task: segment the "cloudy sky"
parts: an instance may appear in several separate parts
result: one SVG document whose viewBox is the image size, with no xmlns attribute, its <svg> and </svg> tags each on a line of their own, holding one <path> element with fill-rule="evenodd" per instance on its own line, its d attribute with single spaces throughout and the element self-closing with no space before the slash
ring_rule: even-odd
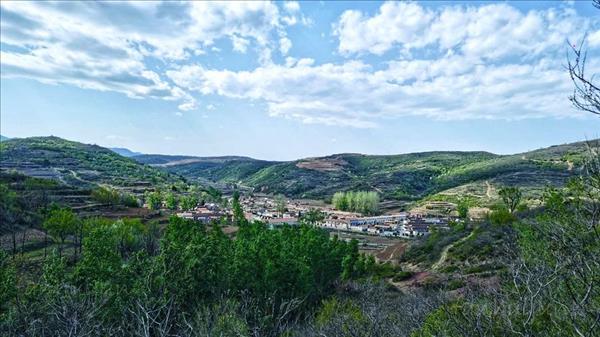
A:
<svg viewBox="0 0 600 337">
<path fill-rule="evenodd" d="M 585 38 L 589 53 L 588 72 L 600 70 L 600 12 L 589 2 L 504 2 L 500 3 L 372 2 L 222 2 L 39 3 L 35 2 L 1 2 L 1 134 L 11 137 L 50 135 L 106 146 L 120 146 L 147 153 L 207 155 L 246 155 L 259 158 L 281 160 L 343 152 L 386 154 L 433 150 L 485 150 L 500 153 L 513 153 L 549 145 L 600 137 L 599 119 L 575 112 L 567 99 L 573 88 L 564 69 L 567 40 L 576 43 Z"/>
</svg>

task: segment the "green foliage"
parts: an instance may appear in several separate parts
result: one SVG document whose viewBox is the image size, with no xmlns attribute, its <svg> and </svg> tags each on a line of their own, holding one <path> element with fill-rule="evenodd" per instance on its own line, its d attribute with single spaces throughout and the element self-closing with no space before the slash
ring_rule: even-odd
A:
<svg viewBox="0 0 600 337">
<path fill-rule="evenodd" d="M 416 200 L 452 188 L 464 186 L 474 182 L 483 183 L 486 179 L 501 184 L 523 187 L 537 194 L 548 184 L 555 186 L 562 186 L 570 175 L 576 175 L 576 170 L 568 171 L 567 160 L 571 161 L 576 167 L 580 167 L 585 149 L 585 143 L 581 142 L 551 147 L 522 154 L 501 156 L 483 152 L 437 152 L 417 153 L 387 156 L 376 156 L 353 154 L 345 154 L 288 162 L 270 162 L 236 157 L 214 158 L 202 158 L 171 156 L 144 156 L 135 158 L 145 163 L 154 164 L 172 163 L 166 168 L 171 172 L 180 174 L 190 179 L 206 179 L 224 183 L 241 182 L 245 185 L 274 194 L 284 194 L 290 197 L 312 198 L 317 199 L 328 198 L 338 191 L 361 190 L 377 188 L 383 199 Z M 309 168 L 312 161 L 331 165 L 329 169 Z M 195 162 L 178 164 L 174 162 L 192 158 Z M 481 195 L 485 195 L 484 189 Z"/>
<path fill-rule="evenodd" d="M 1 320 L 15 299 L 17 291 L 16 271 L 13 264 L 10 259 L 8 255 L 2 250 L 0 250 L 0 320 Z"/>
<path fill-rule="evenodd" d="M 182 209 L 182 210 L 187 211 L 192 210 L 196 208 L 198 203 L 198 199 L 193 195 L 189 195 L 185 196 L 180 197 L 180 205 Z"/>
<path fill-rule="evenodd" d="M 315 208 L 311 208 L 306 213 L 302 214 L 300 218 L 300 222 L 301 222 L 308 225 L 316 225 L 322 223 L 322 222 L 325 218 L 325 214 L 321 211 L 320 210 Z"/>
<path fill-rule="evenodd" d="M 374 214 L 378 212 L 379 208 L 379 197 L 376 192 L 360 191 L 356 192 L 336 192 L 333 196 L 332 203 L 337 210 L 359 212 L 365 214 Z"/>
<path fill-rule="evenodd" d="M 521 190 L 517 187 L 504 187 L 499 190 L 498 194 L 499 194 L 510 213 L 514 213 L 521 201 L 522 195 Z"/>
<path fill-rule="evenodd" d="M 115 186 L 130 186 L 142 182 L 152 182 L 156 184 L 176 183 L 182 180 L 178 177 L 150 166 L 141 164 L 132 159 L 121 156 L 108 149 L 95 145 L 84 144 L 67 140 L 51 136 L 53 137 L 32 137 L 20 139 L 12 139 L 1 142 L 3 160 L 9 160 L 19 167 L 22 163 L 26 172 L 26 165 L 35 164 L 40 165 L 42 169 L 51 171 L 55 174 L 61 175 L 62 179 L 72 185 L 86 187 L 94 187 L 99 184 L 107 184 Z"/>
<path fill-rule="evenodd" d="M 63 245 L 68 236 L 75 234 L 79 226 L 80 220 L 72 210 L 67 208 L 58 208 L 50 211 L 50 212 L 46 220 L 44 221 L 43 226 L 54 239 L 58 241 Z"/>
<path fill-rule="evenodd" d="M 276 211 L 281 215 L 287 211 L 287 201 L 283 195 L 277 195 L 275 198 L 276 207 Z"/>
<path fill-rule="evenodd" d="M 397 273 L 396 273 L 393 278 L 392 280 L 395 282 L 399 282 L 404 281 L 411 278 L 413 275 L 413 273 L 409 271 L 401 271 Z"/>
<path fill-rule="evenodd" d="M 117 190 L 103 187 L 98 187 L 92 191 L 91 195 L 93 199 L 99 202 L 114 205 L 118 204 L 121 200 L 121 196 Z"/>
<path fill-rule="evenodd" d="M 508 208 L 501 206 L 493 210 L 487 215 L 488 219 L 492 224 L 500 226 L 501 225 L 506 225 L 510 224 L 516 220 L 516 218 Z"/>
<path fill-rule="evenodd" d="M 458 217 L 464 220 L 468 218 L 470 204 L 472 203 L 466 198 L 461 198 L 457 204 L 457 209 Z"/>
<path fill-rule="evenodd" d="M 120 200 L 121 204 L 127 207 L 139 207 L 139 203 L 137 198 L 133 195 L 128 193 L 122 193 L 120 196 Z"/>
<path fill-rule="evenodd" d="M 159 192 L 161 191 L 155 191 L 153 192 L 147 192 L 145 196 L 146 202 L 149 208 L 153 210 L 157 210 L 161 208 L 162 206 L 163 198 L 162 193 Z"/>
<path fill-rule="evenodd" d="M 433 229 L 430 233 L 431 234 L 415 239 L 401 258 L 402 261 L 418 264 L 431 265 L 440 258 L 442 252 L 445 247 L 456 242 L 466 236 L 469 232 L 469 230 L 463 226 L 454 226 L 450 231 L 437 229 Z"/>
<path fill-rule="evenodd" d="M 237 226 L 241 226 L 248 223 L 247 222 L 247 221 L 241 205 L 239 200 L 240 196 L 239 192 L 235 190 L 233 196 L 232 200 L 233 220 L 233 224 Z"/>
<path fill-rule="evenodd" d="M 165 205 L 168 209 L 173 210 L 177 209 L 178 203 L 178 201 L 173 193 L 168 193 L 165 198 Z"/>
<path fill-rule="evenodd" d="M 354 324 L 359 324 L 364 323 L 366 319 L 363 314 L 360 308 L 351 301 L 345 300 L 340 300 L 336 298 L 324 300 L 316 318 L 316 322 L 317 326 L 324 326 L 335 319 L 339 319 L 342 315 L 344 323 L 342 327 L 342 331 L 348 331 L 350 327 L 346 325 L 350 322 Z"/>
<path fill-rule="evenodd" d="M 506 223 L 512 223 L 513 233 L 506 233 L 504 246 L 514 245 L 512 250 L 504 253 L 505 265 L 500 265 L 489 262 L 473 265 L 467 269 L 467 273 L 485 273 L 500 268 L 507 269 L 502 275 L 500 288 L 492 292 L 465 292 L 472 297 L 444 304 L 428 316 L 422 328 L 415 336 L 485 335 L 496 336 L 597 336 L 597 321 L 600 310 L 600 289 L 596 286 L 600 280 L 600 244 L 598 214 L 600 203 L 600 158 L 591 150 L 586 174 L 570 182 L 565 189 L 548 189 L 544 196 L 544 207 L 538 214 L 513 222 L 514 216 L 506 206 L 495 211 L 500 213 L 490 228 L 503 229 L 510 228 Z M 479 244 L 472 243 L 471 250 Z M 472 251 L 463 251 L 464 256 Z M 491 243 L 496 247 L 503 244 Z"/>
<path fill-rule="evenodd" d="M 450 262 L 474 264 L 495 259 L 500 258 L 502 254 L 502 249 L 514 239 L 514 232 L 510 226 L 499 226 L 488 221 L 484 221 L 477 224 L 468 238 L 456 244 L 448 250 L 448 259 Z"/>
</svg>

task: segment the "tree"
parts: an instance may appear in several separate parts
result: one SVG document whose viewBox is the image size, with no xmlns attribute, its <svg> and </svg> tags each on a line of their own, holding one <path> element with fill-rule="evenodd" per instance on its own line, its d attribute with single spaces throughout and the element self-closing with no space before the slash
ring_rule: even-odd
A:
<svg viewBox="0 0 600 337">
<path fill-rule="evenodd" d="M 346 195 L 344 192 L 337 192 L 333 195 L 332 199 L 332 203 L 335 208 L 339 210 L 344 211 L 348 210 L 348 203 Z"/>
<path fill-rule="evenodd" d="M 165 204 L 168 209 L 173 210 L 177 209 L 177 200 L 174 194 L 172 193 L 168 193 L 165 198 Z"/>
<path fill-rule="evenodd" d="M 154 191 L 156 192 L 148 192 L 146 195 L 146 202 L 149 208 L 153 210 L 157 210 L 161 208 L 162 206 L 162 201 L 163 201 L 161 193 L 158 191 Z"/>
<path fill-rule="evenodd" d="M 135 250 L 137 246 L 142 246 L 143 236 L 145 228 L 140 219 L 133 219 L 123 218 L 114 223 L 113 226 L 115 229 L 115 234 L 118 240 L 118 245 L 120 253 L 122 258 L 126 258 L 129 254 Z"/>
<path fill-rule="evenodd" d="M 233 194 L 232 200 L 233 220 L 233 224 L 237 226 L 240 226 L 248 223 L 245 217 L 245 215 L 239 200 L 240 196 L 238 191 L 236 190 Z"/>
<path fill-rule="evenodd" d="M 92 191 L 91 195 L 93 199 L 99 202 L 106 204 L 112 205 L 112 206 L 116 205 L 121 201 L 121 197 L 119 193 L 114 189 L 103 187 L 98 187 Z"/>
<path fill-rule="evenodd" d="M 59 251 L 62 257 L 62 249 L 66 240 L 69 235 L 75 234 L 78 227 L 79 219 L 72 210 L 65 208 L 60 208 L 51 211 L 43 226 L 56 241 L 57 238 L 60 242 Z"/>
<path fill-rule="evenodd" d="M 196 197 L 192 195 L 187 195 L 189 196 L 185 196 L 181 197 L 180 204 L 182 210 L 187 211 L 195 209 L 198 203 L 198 201 Z"/>
<path fill-rule="evenodd" d="M 498 192 L 507 208 L 511 214 L 516 210 L 520 203 L 522 195 L 520 189 L 517 187 L 503 187 Z"/>
<path fill-rule="evenodd" d="M 275 198 L 276 209 L 282 218 L 283 216 L 283 215 L 287 210 L 287 203 L 286 198 L 282 195 L 277 195 Z"/>
<path fill-rule="evenodd" d="M 321 211 L 320 210 L 315 208 L 311 208 L 311 209 L 301 216 L 300 219 L 301 222 L 310 225 L 316 225 L 322 222 L 325 218 L 325 214 Z"/>
<path fill-rule="evenodd" d="M 586 73 L 587 52 L 583 48 L 586 37 L 584 37 L 579 45 L 580 46 L 568 44 L 572 52 L 568 54 L 568 60 L 567 67 L 572 81 L 574 85 L 574 89 L 573 93 L 569 98 L 572 103 L 577 109 L 595 114 L 600 116 L 600 84 L 594 82 L 595 78 L 595 74 L 590 76 Z"/>
<path fill-rule="evenodd" d="M 466 219 L 468 218 L 469 208 L 469 201 L 465 198 L 461 198 L 457 204 L 457 209 L 458 217 L 462 219 Z"/>
<path fill-rule="evenodd" d="M 374 214 L 378 212 L 379 208 L 379 195 L 373 191 L 358 191 L 356 192 L 351 191 L 347 192 L 336 192 L 332 198 L 332 203 L 337 210 L 359 212 L 365 214 Z"/>
</svg>

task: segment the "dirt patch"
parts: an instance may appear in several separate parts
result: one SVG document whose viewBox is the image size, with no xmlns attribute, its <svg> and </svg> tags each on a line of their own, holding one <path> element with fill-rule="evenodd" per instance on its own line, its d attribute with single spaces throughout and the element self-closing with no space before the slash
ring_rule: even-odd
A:
<svg viewBox="0 0 600 337">
<path fill-rule="evenodd" d="M 345 160 L 337 158 L 327 158 L 325 159 L 307 159 L 299 162 L 295 165 L 299 168 L 314 170 L 319 171 L 338 171 L 342 170 L 344 166 L 348 164 Z"/>
<path fill-rule="evenodd" d="M 397 263 L 406 250 L 407 244 L 406 242 L 397 242 L 387 247 L 381 251 L 374 255 L 379 262 L 385 263 L 386 262 Z"/>
</svg>

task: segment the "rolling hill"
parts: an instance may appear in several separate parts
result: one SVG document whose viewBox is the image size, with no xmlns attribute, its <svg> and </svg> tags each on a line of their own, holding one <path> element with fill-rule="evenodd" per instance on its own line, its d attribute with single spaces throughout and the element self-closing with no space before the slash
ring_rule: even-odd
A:
<svg viewBox="0 0 600 337">
<path fill-rule="evenodd" d="M 0 143 L 0 169 L 4 171 L 15 171 L 33 177 L 57 180 L 67 185 L 88 188 L 97 185 L 105 185 L 130 189 L 164 183 L 175 183 L 183 179 L 164 171 L 122 156 L 106 148 L 98 146 L 71 141 L 52 136 L 48 137 L 13 138 Z"/>
<path fill-rule="evenodd" d="M 527 197 L 538 197 L 546 186 L 561 186 L 579 170 L 586 147 L 584 142 L 560 145 L 514 155 L 498 155 L 486 152 L 430 152 L 390 155 L 338 154 L 322 157 L 285 162 L 258 160 L 240 156 L 206 157 L 155 155 L 139 155 L 128 158 L 102 147 L 65 140 L 57 137 L 33 137 L 21 139 L 16 138 L 4 141 L 0 145 L 0 169 L 7 171 L 13 170 L 34 177 L 54 179 L 71 186 L 90 187 L 98 184 L 136 190 L 151 186 L 181 182 L 185 179 L 205 184 L 210 183 L 220 186 L 235 184 L 262 193 L 282 194 L 296 198 L 326 199 L 337 191 L 360 190 L 377 190 L 385 200 L 412 201 L 422 199 L 434 201 L 451 201 L 458 196 L 469 195 L 484 201 L 491 201 L 497 197 L 496 191 L 500 186 L 513 185 L 522 187 Z"/>
<path fill-rule="evenodd" d="M 337 191 L 356 190 L 362 189 L 379 191 L 385 199 L 414 200 L 426 197 L 446 198 L 458 194 L 470 194 L 476 197 L 490 199 L 498 186 L 515 185 L 523 187 L 527 196 L 539 196 L 545 186 L 561 186 L 578 170 L 586 147 L 583 141 L 512 155 L 498 155 L 486 152 L 431 152 L 391 155 L 338 154 L 319 158 L 309 158 L 288 162 L 271 162 L 242 157 L 215 157 L 207 158 L 187 156 L 144 155 L 132 157 L 137 161 L 159 167 L 192 179 L 217 183 L 234 183 L 252 188 L 256 191 L 305 198 L 327 198 Z"/>
<path fill-rule="evenodd" d="M 139 155 L 142 155 L 142 153 L 132 151 L 126 148 L 114 147 L 116 148 L 109 148 L 109 149 L 118 154 L 125 157 L 131 157 Z"/>
</svg>

